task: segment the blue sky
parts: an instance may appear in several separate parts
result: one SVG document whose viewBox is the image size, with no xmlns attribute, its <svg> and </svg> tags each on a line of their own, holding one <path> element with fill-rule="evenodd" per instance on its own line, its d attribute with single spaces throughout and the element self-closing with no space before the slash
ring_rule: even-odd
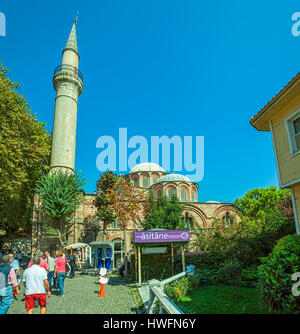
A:
<svg viewBox="0 0 300 334">
<path fill-rule="evenodd" d="M 278 184 L 273 149 L 270 134 L 256 131 L 249 123 L 250 118 L 260 110 L 300 69 L 300 37 L 294 37 L 290 31 L 294 23 L 291 19 L 293 13 L 300 11 L 299 1 L 249 1 L 151 0 L 47 1 L 19 1 L 1 0 L 0 11 L 5 14 L 7 26 L 6 37 L 0 37 L 0 59 L 9 70 L 9 75 L 13 80 L 21 83 L 21 91 L 39 120 L 45 122 L 47 130 L 51 133 L 53 124 L 55 92 L 52 85 L 53 70 L 61 61 L 61 54 L 67 40 L 75 13 L 79 9 L 80 16 L 77 28 L 80 59 L 80 69 L 84 76 L 84 90 L 79 99 L 76 156 L 76 168 L 82 171 L 87 179 L 86 192 L 93 192 L 100 173 L 96 167 L 96 158 L 100 151 L 96 146 L 97 138 L 103 135 L 113 136 L 118 141 L 118 128 L 127 127 L 129 136 L 142 135 L 150 141 L 150 136 L 205 136 L 205 165 L 204 178 L 199 184 L 199 201 L 215 200 L 229 203 L 254 188 Z"/>
</svg>

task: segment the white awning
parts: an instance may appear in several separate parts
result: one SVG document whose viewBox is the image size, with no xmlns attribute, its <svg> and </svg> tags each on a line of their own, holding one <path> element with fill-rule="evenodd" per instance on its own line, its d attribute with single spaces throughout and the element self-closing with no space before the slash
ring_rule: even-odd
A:
<svg viewBox="0 0 300 334">
<path fill-rule="evenodd" d="M 84 248 L 88 246 L 88 244 L 82 243 L 73 243 L 75 244 L 71 244 L 65 247 L 67 249 L 71 249 Z"/>
</svg>

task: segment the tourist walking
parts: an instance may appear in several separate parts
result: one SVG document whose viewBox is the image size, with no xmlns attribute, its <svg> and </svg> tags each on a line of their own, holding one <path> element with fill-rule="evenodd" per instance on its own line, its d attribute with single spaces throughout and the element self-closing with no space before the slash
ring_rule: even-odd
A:
<svg viewBox="0 0 300 334">
<path fill-rule="evenodd" d="M 66 268 L 67 264 L 69 266 L 68 262 L 65 258 L 61 257 L 63 256 L 63 252 L 58 252 L 57 254 L 57 258 L 55 261 L 54 277 L 57 277 L 58 281 L 60 296 L 64 297 L 64 281 L 66 277 Z"/>
<path fill-rule="evenodd" d="M 15 272 L 17 279 L 17 280 L 20 285 L 20 264 L 19 260 L 15 258 L 15 256 L 13 252 L 9 252 L 8 254 L 10 257 L 10 263 L 11 267 L 15 270 Z"/>
<path fill-rule="evenodd" d="M 36 251 L 36 254 L 35 252 L 34 257 L 38 257 L 40 258 L 40 262 L 39 266 L 42 268 L 43 268 L 47 271 L 49 271 L 49 267 L 46 260 L 42 257 L 43 255 L 44 254 L 40 251 Z M 27 267 L 28 268 L 30 268 L 32 265 L 32 261 L 31 259 Z"/>
<path fill-rule="evenodd" d="M 75 256 L 76 260 L 76 269 L 81 270 L 82 270 L 81 263 L 82 259 L 81 258 L 81 252 L 78 253 L 77 252 Z"/>
<path fill-rule="evenodd" d="M 13 286 L 16 290 L 16 294 L 20 295 L 20 291 L 15 272 L 15 270 L 11 267 L 10 262 L 11 259 L 9 255 L 4 255 L 0 261 L 1 261 L 0 266 L 0 314 L 6 314 L 13 300 Z"/>
<path fill-rule="evenodd" d="M 71 256 L 70 255 L 69 262 L 71 269 L 70 273 L 69 278 L 75 278 L 76 264 L 76 253 L 75 250 Z"/>
<path fill-rule="evenodd" d="M 20 272 L 20 264 L 18 259 L 16 259 L 15 254 L 13 252 L 9 252 L 8 254 L 10 257 L 10 263 L 11 267 L 15 270 L 16 277 L 18 282 L 19 285 L 20 283 L 20 277 L 21 279 Z M 13 296 L 14 300 L 17 300 L 16 296 L 17 294 L 16 290 L 13 287 Z"/>
<path fill-rule="evenodd" d="M 45 251 L 47 252 L 44 252 L 49 269 L 47 274 L 49 285 L 50 291 L 52 291 L 51 289 L 51 285 L 54 274 L 55 263 L 55 259 L 54 258 L 50 256 L 49 252 Z"/>
<path fill-rule="evenodd" d="M 129 253 L 127 253 L 124 257 L 124 261 L 122 265 L 119 270 L 119 274 L 120 278 L 123 278 L 124 276 L 124 271 L 126 271 L 125 264 L 127 267 L 127 276 L 130 272 L 130 265 L 131 263 L 129 259 Z"/>
<path fill-rule="evenodd" d="M 26 290 L 25 293 L 25 307 L 27 311 L 27 314 L 32 314 L 35 306 L 36 301 L 40 307 L 40 314 L 45 314 L 47 309 L 46 308 L 47 303 L 46 292 L 49 298 L 51 294 L 47 277 L 47 273 L 45 269 L 40 266 L 40 257 L 35 255 L 32 260 L 32 264 L 30 268 L 28 268 L 24 271 L 23 278 L 24 285 Z"/>
<path fill-rule="evenodd" d="M 59 288 L 58 282 L 58 278 L 53 274 L 53 287 L 57 289 Z M 58 255 L 59 251 L 55 251 L 55 256 L 54 260 L 56 261 L 58 259 Z"/>
</svg>

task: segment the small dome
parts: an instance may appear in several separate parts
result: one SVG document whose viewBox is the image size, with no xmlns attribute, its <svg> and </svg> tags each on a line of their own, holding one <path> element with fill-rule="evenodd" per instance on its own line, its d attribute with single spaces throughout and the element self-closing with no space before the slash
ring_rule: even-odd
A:
<svg viewBox="0 0 300 334">
<path fill-rule="evenodd" d="M 165 169 L 158 165 L 158 164 L 150 162 L 144 162 L 137 165 L 130 170 L 129 174 L 139 172 L 161 172 L 166 173 Z"/>
<path fill-rule="evenodd" d="M 157 182 L 157 183 L 166 182 L 192 182 L 189 178 L 183 175 L 179 174 L 169 174 L 160 178 Z"/>
</svg>

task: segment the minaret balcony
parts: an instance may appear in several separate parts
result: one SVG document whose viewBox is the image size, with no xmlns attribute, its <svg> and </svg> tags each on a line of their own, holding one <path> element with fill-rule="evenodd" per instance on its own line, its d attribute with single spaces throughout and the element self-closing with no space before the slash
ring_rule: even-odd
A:
<svg viewBox="0 0 300 334">
<path fill-rule="evenodd" d="M 64 72 L 69 74 L 73 75 L 78 78 L 83 82 L 83 76 L 81 72 L 75 67 L 71 65 L 65 64 L 64 65 L 60 65 L 56 67 L 54 72 L 54 76 L 58 73 Z"/>
<path fill-rule="evenodd" d="M 78 70 L 78 68 L 71 65 L 65 64 L 56 67 L 54 72 L 53 83 L 54 87 L 57 92 L 57 94 L 65 94 L 65 91 L 66 87 L 69 92 L 71 91 L 75 92 L 75 90 L 69 89 L 72 87 L 76 87 L 77 89 L 76 90 L 76 94 L 72 97 L 76 99 L 81 93 L 83 89 L 83 77 L 82 73 Z M 60 92 L 57 91 L 60 90 Z"/>
</svg>

